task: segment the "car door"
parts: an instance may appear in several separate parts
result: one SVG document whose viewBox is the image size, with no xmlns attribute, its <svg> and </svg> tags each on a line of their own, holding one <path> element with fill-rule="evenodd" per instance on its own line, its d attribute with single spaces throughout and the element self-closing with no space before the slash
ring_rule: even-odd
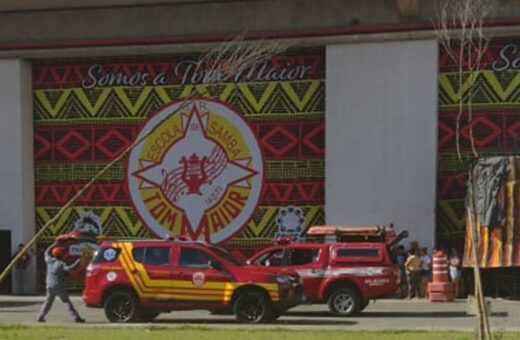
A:
<svg viewBox="0 0 520 340">
<path fill-rule="evenodd" d="M 137 246 L 132 249 L 132 256 L 134 261 L 140 265 L 135 267 L 137 270 L 133 271 L 134 276 L 147 286 L 151 287 L 161 285 L 158 281 L 169 279 L 172 262 L 172 250 L 170 245 L 164 245 L 152 246 L 148 245 L 143 247 Z M 144 272 L 141 272 L 140 268 L 144 268 Z"/>
<path fill-rule="evenodd" d="M 152 245 L 148 244 L 142 245 L 137 245 L 131 248 L 131 260 L 125 259 L 129 269 L 127 274 L 132 277 L 131 281 L 140 298 L 146 304 L 151 302 L 156 303 L 160 303 L 162 307 L 166 307 L 168 303 L 171 303 L 174 298 L 172 291 L 173 286 L 170 277 L 174 258 L 173 249 L 170 244 L 165 244 Z"/>
<path fill-rule="evenodd" d="M 230 278 L 226 271 L 222 262 L 206 249 L 192 245 L 179 246 L 179 251 L 177 269 L 172 272 L 175 280 L 179 282 L 179 286 L 183 288 L 182 295 L 183 300 L 192 305 L 220 304 L 232 293 L 232 289 L 226 283 L 230 282 Z M 211 267 L 212 263 L 216 267 Z"/>
<path fill-rule="evenodd" d="M 306 246 L 304 247 L 300 246 L 298 247 L 290 247 L 286 249 L 287 265 L 291 269 L 297 272 L 301 276 L 305 297 L 306 295 L 307 300 L 311 302 L 316 300 L 320 285 L 326 273 L 321 258 L 324 255 L 319 246 Z"/>
</svg>

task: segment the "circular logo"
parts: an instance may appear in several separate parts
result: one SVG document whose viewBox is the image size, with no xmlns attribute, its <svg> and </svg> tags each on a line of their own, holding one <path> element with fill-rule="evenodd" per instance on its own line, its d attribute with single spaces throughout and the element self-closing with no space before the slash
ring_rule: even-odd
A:
<svg viewBox="0 0 520 340">
<path fill-rule="evenodd" d="M 109 282 L 111 282 L 115 281 L 117 277 L 117 273 L 112 271 L 106 274 L 106 277 Z"/>
<path fill-rule="evenodd" d="M 200 99 L 187 102 L 174 103 L 164 108 L 151 118 L 143 128 L 138 138 L 148 135 L 146 139 L 132 150 L 129 159 L 127 176 L 132 201 L 139 215 L 147 227 L 156 235 L 160 237 L 171 233 L 184 235 L 190 239 L 218 243 L 230 237 L 242 228 L 249 220 L 254 212 L 260 196 L 263 177 L 263 160 L 257 140 L 250 128 L 240 115 L 221 102 Z"/>
<path fill-rule="evenodd" d="M 202 272 L 195 272 L 192 276 L 192 282 L 195 287 L 200 288 L 204 285 L 205 281 L 205 274 Z"/>
</svg>

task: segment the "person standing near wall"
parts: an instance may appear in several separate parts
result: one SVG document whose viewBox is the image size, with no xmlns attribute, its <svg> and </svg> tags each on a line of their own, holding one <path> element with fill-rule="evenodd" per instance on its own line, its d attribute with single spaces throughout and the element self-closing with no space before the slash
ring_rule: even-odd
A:
<svg viewBox="0 0 520 340">
<path fill-rule="evenodd" d="M 62 247 L 56 246 L 56 242 L 50 245 L 45 252 L 45 261 L 47 266 L 46 281 L 46 299 L 38 315 L 37 320 L 39 322 L 45 322 L 45 318 L 52 306 L 56 296 L 58 296 L 64 304 L 66 304 L 70 313 L 74 318 L 75 322 L 79 323 L 86 322 L 79 314 L 70 300 L 68 293 L 65 286 L 65 275 L 80 263 L 80 259 L 68 266 L 61 260 L 65 254 L 65 249 Z"/>
<path fill-rule="evenodd" d="M 417 256 L 414 248 L 411 248 L 407 259 L 405 265 L 407 275 L 408 285 L 408 298 L 411 299 L 419 296 L 419 281 L 421 266 L 420 258 Z"/>
<path fill-rule="evenodd" d="M 454 294 L 455 298 L 459 298 L 460 296 L 460 290 L 461 268 L 461 260 L 456 249 L 452 247 L 448 263 L 449 261 L 449 272 L 450 278 L 453 283 L 454 287 Z"/>
<path fill-rule="evenodd" d="M 428 250 L 426 247 L 422 247 L 424 248 L 421 248 L 421 254 L 420 258 L 421 264 L 421 276 L 420 280 L 421 294 L 422 297 L 428 297 L 427 286 L 428 282 L 431 280 L 432 274 L 432 259 L 430 255 L 428 254 Z"/>
<path fill-rule="evenodd" d="M 31 256 L 29 252 L 24 253 L 16 263 L 14 270 L 14 277 L 15 285 L 13 288 L 13 293 L 17 295 L 24 295 L 28 294 L 27 285 L 27 271 L 30 264 Z M 17 250 L 13 256 L 13 258 L 17 256 L 24 248 L 24 244 L 19 244 Z"/>
<path fill-rule="evenodd" d="M 405 265 L 407 258 L 407 254 L 403 245 L 399 245 L 397 248 L 397 252 L 395 256 L 395 260 L 399 268 L 400 274 L 400 281 L 399 292 L 400 298 L 403 298 L 407 296 L 408 287 L 406 271 Z"/>
</svg>

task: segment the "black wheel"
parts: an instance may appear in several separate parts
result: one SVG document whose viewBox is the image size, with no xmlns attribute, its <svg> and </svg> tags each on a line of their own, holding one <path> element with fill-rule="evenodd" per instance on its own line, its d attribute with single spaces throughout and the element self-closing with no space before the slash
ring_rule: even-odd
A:
<svg viewBox="0 0 520 340">
<path fill-rule="evenodd" d="M 152 321 L 160 315 L 160 312 L 152 311 L 141 311 L 138 316 L 137 315 L 136 321 L 143 322 L 150 322 Z"/>
<path fill-rule="evenodd" d="M 137 302 L 135 296 L 131 292 L 125 291 L 115 291 L 109 295 L 105 302 L 104 307 L 105 314 L 107 318 L 110 322 L 117 323 L 125 323 L 134 321 L 137 315 Z"/>
<path fill-rule="evenodd" d="M 363 311 L 368 305 L 370 301 L 371 300 L 363 298 L 362 301 L 361 306 L 360 304 L 359 312 Z"/>
<path fill-rule="evenodd" d="M 264 294 L 260 292 L 248 291 L 250 292 L 244 292 L 239 295 L 235 301 L 233 307 L 233 311 L 238 321 L 242 323 L 256 324 L 259 323 L 268 322 L 272 320 L 272 313 L 271 303 L 268 297 Z"/>
<path fill-rule="evenodd" d="M 329 298 L 328 303 L 329 309 L 334 315 L 339 316 L 349 316 L 357 314 L 360 310 L 362 301 L 357 291 L 349 287 L 342 287 L 344 288 L 339 288 L 333 291 Z"/>
<path fill-rule="evenodd" d="M 282 316 L 284 311 L 276 310 L 272 310 L 271 315 L 271 321 L 275 321 L 276 320 Z"/>
</svg>

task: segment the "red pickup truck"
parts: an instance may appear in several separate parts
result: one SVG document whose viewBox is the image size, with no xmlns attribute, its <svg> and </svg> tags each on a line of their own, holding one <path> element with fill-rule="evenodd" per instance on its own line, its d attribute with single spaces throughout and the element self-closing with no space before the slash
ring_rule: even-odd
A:
<svg viewBox="0 0 520 340">
<path fill-rule="evenodd" d="M 406 231 L 397 236 L 391 228 L 371 227 L 322 227 L 311 227 L 307 233 L 313 235 L 336 236 L 336 240 L 331 243 L 318 243 L 280 244 L 266 249 L 258 253 L 248 260 L 252 264 L 273 267 L 287 267 L 297 272 L 301 276 L 305 296 L 308 303 L 327 303 L 331 312 L 336 315 L 343 316 L 355 315 L 364 309 L 368 305 L 369 300 L 393 293 L 397 290 L 400 282 L 400 275 L 398 267 L 394 263 L 389 249 L 407 235 Z"/>
<path fill-rule="evenodd" d="M 150 321 L 162 313 L 174 310 L 205 309 L 216 312 L 232 310 L 239 322 L 248 323 L 268 322 L 277 318 L 287 309 L 301 302 L 303 297 L 300 279 L 294 271 L 278 268 L 270 268 L 250 266 L 234 257 L 225 250 L 216 246 L 200 242 L 171 239 L 161 240 L 107 241 L 102 243 L 93 260 L 87 268 L 85 288 L 83 292 L 83 301 L 90 307 L 103 307 L 108 320 L 112 322 Z"/>
</svg>

